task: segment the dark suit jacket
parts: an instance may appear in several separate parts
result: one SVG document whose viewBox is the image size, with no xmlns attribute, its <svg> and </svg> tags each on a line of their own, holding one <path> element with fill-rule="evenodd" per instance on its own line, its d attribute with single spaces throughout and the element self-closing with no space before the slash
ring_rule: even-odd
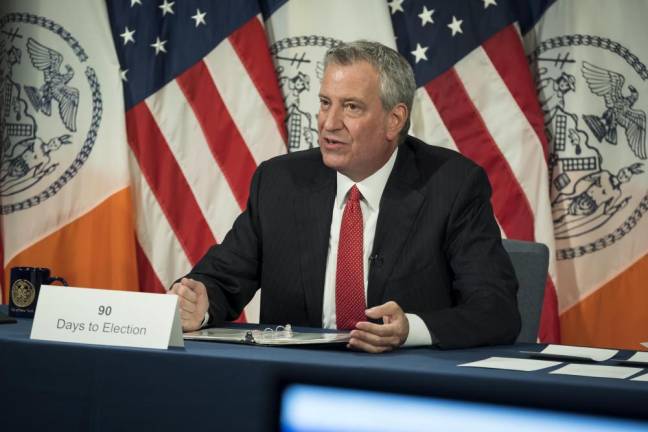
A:
<svg viewBox="0 0 648 432">
<path fill-rule="evenodd" d="M 428 145 L 409 136 L 401 145 L 395 164 L 382 196 L 369 271 L 367 302 L 369 307 L 394 299 L 407 313 L 415 313 L 423 319 L 438 345 L 446 348 L 513 342 L 521 326 L 516 301 L 517 282 L 509 259 L 501 244 L 499 229 L 495 221 L 490 203 L 490 185 L 482 169 L 456 152 Z M 270 324 L 321 327 L 325 269 L 333 204 L 336 191 L 336 172 L 324 166 L 319 148 L 278 157 L 261 164 L 253 177 L 247 210 L 239 216 L 222 243 L 211 248 L 188 276 L 204 283 L 208 289 L 210 322 L 215 323 L 236 318 L 258 288 L 262 287 L 260 322 Z"/>
</svg>

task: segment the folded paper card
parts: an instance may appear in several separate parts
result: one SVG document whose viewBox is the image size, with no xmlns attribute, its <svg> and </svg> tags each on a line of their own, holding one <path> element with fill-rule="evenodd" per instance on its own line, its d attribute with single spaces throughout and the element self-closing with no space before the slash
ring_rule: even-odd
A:
<svg viewBox="0 0 648 432">
<path fill-rule="evenodd" d="M 171 346 L 184 346 L 177 307 L 177 296 L 173 295 L 66 287 L 50 285 L 42 285 L 32 328 L 31 339 L 65 342 L 133 347 L 165 349 Z"/>
</svg>

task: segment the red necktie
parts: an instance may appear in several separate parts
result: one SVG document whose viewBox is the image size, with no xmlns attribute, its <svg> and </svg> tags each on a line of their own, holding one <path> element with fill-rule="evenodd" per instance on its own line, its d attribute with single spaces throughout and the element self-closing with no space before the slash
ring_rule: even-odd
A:
<svg viewBox="0 0 648 432">
<path fill-rule="evenodd" d="M 338 246 L 336 284 L 336 323 L 338 329 L 353 329 L 358 321 L 366 321 L 365 310 L 366 306 L 364 288 L 363 255 L 363 218 L 359 200 L 361 196 L 356 184 L 350 189 L 342 218 Z"/>
</svg>

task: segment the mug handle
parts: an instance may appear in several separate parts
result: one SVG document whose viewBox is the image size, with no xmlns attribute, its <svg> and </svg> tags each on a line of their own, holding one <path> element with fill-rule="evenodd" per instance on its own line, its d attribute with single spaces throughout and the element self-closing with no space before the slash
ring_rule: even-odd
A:
<svg viewBox="0 0 648 432">
<path fill-rule="evenodd" d="M 61 277 L 51 277 L 47 279 L 47 284 L 51 284 L 53 282 L 57 281 L 61 283 L 65 286 L 69 286 L 65 279 Z"/>
</svg>

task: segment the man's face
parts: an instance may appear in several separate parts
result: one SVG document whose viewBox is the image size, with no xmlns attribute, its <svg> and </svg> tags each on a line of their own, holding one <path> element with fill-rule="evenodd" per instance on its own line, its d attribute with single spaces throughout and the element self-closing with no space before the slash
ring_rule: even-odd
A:
<svg viewBox="0 0 648 432">
<path fill-rule="evenodd" d="M 371 175 L 383 166 L 391 156 L 397 144 L 398 133 L 402 127 L 399 117 L 404 105 L 400 104 L 391 111 L 384 111 L 379 95 L 379 74 L 369 63 L 362 61 L 349 65 L 330 64 L 325 70 L 320 92 L 320 108 L 318 116 L 319 144 L 325 165 L 338 171 L 357 182 Z"/>
</svg>

